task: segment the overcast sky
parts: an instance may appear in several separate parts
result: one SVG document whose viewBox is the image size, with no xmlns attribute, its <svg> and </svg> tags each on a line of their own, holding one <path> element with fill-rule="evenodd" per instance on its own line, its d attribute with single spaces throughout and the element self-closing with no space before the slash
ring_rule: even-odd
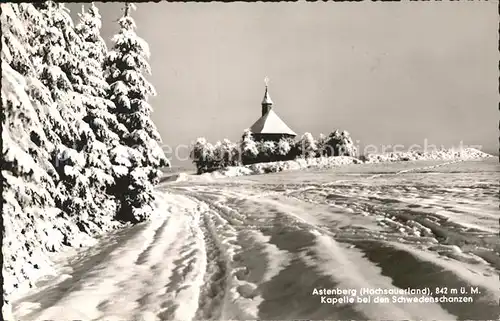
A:
<svg viewBox="0 0 500 321">
<path fill-rule="evenodd" d="M 374 3 L 368 1 L 361 3 L 214 3 L 140 3 L 132 14 L 138 27 L 137 34 L 150 44 L 152 74 L 149 78 L 159 94 L 150 100 L 154 110 L 153 118 L 165 143 L 173 147 L 191 142 L 202 135 L 213 143 L 224 138 L 235 140 L 260 117 L 265 75 L 270 78 L 269 90 L 277 113 L 299 136 L 305 132 L 329 134 L 333 129 L 346 129 L 361 146 L 368 144 L 423 144 L 426 138 L 429 144 L 450 146 L 459 144 L 482 145 L 484 150 L 495 153 L 498 148 L 498 33 L 497 2 L 469 1 L 456 2 Z M 122 14 L 120 3 L 97 3 L 103 17 L 102 35 L 107 42 L 118 29 L 116 21 Z M 80 10 L 81 5 L 69 4 L 70 8 Z"/>
</svg>

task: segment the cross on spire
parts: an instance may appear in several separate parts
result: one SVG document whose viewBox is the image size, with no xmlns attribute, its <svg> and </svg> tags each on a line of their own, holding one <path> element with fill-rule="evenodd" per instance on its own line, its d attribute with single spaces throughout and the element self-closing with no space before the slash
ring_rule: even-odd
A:
<svg viewBox="0 0 500 321">
<path fill-rule="evenodd" d="M 266 76 L 264 79 L 265 85 L 265 92 L 264 97 L 262 102 L 263 110 L 262 112 L 263 114 L 268 111 L 273 103 L 268 92 L 269 77 Z"/>
<path fill-rule="evenodd" d="M 125 6 L 123 10 L 124 12 L 124 16 L 126 17 L 130 16 L 130 12 L 133 10 L 136 10 L 136 6 L 132 3 L 128 2 L 124 4 L 126 5 Z"/>
</svg>

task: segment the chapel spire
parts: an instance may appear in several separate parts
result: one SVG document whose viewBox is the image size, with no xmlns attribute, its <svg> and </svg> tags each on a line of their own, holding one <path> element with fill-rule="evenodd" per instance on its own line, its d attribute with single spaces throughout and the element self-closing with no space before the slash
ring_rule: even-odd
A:
<svg viewBox="0 0 500 321">
<path fill-rule="evenodd" d="M 261 104 L 262 106 L 262 116 L 264 116 L 272 108 L 273 102 L 270 97 L 268 90 L 269 77 L 268 79 L 267 75 L 264 80 L 265 84 L 265 92 L 264 97 Z"/>
</svg>

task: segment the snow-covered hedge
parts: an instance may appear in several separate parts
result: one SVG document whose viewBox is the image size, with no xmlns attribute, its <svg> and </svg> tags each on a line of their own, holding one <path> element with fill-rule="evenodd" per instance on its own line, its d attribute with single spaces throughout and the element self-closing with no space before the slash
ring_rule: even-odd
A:
<svg viewBox="0 0 500 321">
<path fill-rule="evenodd" d="M 192 147 L 190 156 L 197 168 L 198 174 L 213 171 L 230 166 L 234 166 L 289 161 L 301 158 L 315 158 L 327 156 L 356 156 L 356 150 L 348 132 L 344 131 L 341 133 L 336 130 L 327 137 L 321 134 L 316 141 L 312 134 L 307 132 L 297 140 L 292 138 L 284 137 L 277 141 L 255 141 L 250 130 L 246 129 L 239 143 L 232 143 L 226 138 L 223 143 L 218 142 L 214 145 L 210 144 L 205 138 L 198 138 Z"/>
</svg>

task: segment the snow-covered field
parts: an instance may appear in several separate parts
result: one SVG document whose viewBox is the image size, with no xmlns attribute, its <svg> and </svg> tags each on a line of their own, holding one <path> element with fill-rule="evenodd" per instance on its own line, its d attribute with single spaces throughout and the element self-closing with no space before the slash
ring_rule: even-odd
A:
<svg viewBox="0 0 500 321">
<path fill-rule="evenodd" d="M 60 262 L 60 274 L 40 282 L 38 288 L 14 300 L 13 309 L 16 320 L 190 320 L 269 319 L 436 320 L 496 320 L 499 316 L 500 281 L 496 269 L 500 269 L 500 249 L 498 204 L 500 169 L 496 158 L 461 162 L 438 161 L 349 165 L 328 170 L 307 170 L 228 178 L 166 182 L 159 188 L 164 200 L 154 220 L 114 233 L 89 250 L 79 252 Z M 406 288 L 429 289 L 433 297 L 447 296 L 451 302 L 392 302 L 393 297 L 401 301 L 425 296 L 421 294 L 396 295 L 387 293 L 388 303 L 373 303 L 384 295 L 371 294 L 371 303 L 361 303 L 361 289 L 393 291 Z M 342 289 L 346 294 L 314 295 L 316 289 Z"/>
</svg>

